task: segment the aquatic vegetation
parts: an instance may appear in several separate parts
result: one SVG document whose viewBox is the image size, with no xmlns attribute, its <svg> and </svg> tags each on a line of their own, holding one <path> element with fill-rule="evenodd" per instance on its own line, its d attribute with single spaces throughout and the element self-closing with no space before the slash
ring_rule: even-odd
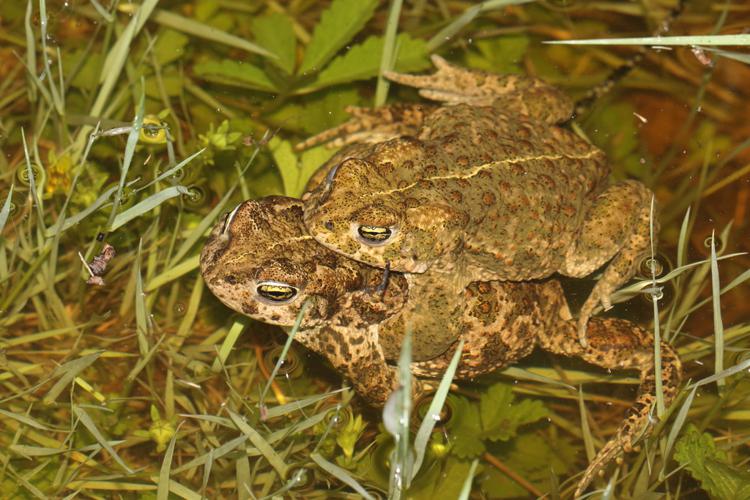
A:
<svg viewBox="0 0 750 500">
<path fill-rule="evenodd" d="M 317 358 L 286 342 L 286 333 L 228 313 L 205 289 L 197 271 L 199 248 L 215 220 L 241 200 L 271 194 L 299 195 L 309 175 L 333 153 L 321 146 L 298 154 L 293 145 L 346 119 L 345 106 L 418 99 L 410 90 L 387 86 L 383 70 L 421 71 L 436 50 L 458 64 L 496 71 L 534 73 L 581 99 L 635 53 L 629 48 L 553 45 L 543 41 L 648 35 L 677 2 L 667 0 L 632 3 L 392 2 L 337 0 L 330 2 L 216 2 L 212 1 L 70 2 L 33 1 L 0 3 L 0 315 L 0 462 L 0 491 L 14 497 L 94 496 L 212 498 L 323 498 L 329 495 L 387 497 L 396 470 L 418 469 L 404 498 L 571 496 L 579 473 L 621 420 L 639 380 L 539 354 L 499 374 L 458 386 L 437 410 L 424 401 L 402 402 L 411 420 L 400 425 L 401 462 L 392 453 L 395 441 L 379 414 L 360 404 L 340 378 Z M 633 69 L 578 117 L 576 126 L 613 159 L 614 177 L 638 177 L 656 191 L 663 222 L 656 259 L 663 270 L 652 277 L 653 263 L 645 263 L 641 277 L 618 293 L 615 313 L 652 326 L 656 334 L 677 348 L 686 366 L 686 383 L 676 404 L 654 410 L 654 434 L 596 484 L 611 498 L 637 497 L 652 492 L 677 499 L 704 490 L 717 499 L 747 496 L 748 358 L 750 327 L 747 316 L 750 173 L 747 132 L 747 39 L 734 37 L 732 48 L 690 47 L 649 48 Z M 691 2 L 672 24 L 670 35 L 738 34 L 750 14 L 744 6 Z M 421 431 L 419 424 L 427 413 L 442 415 Z M 570 283 L 571 302 L 587 294 Z M 505 414 L 491 403 L 507 402 Z"/>
</svg>

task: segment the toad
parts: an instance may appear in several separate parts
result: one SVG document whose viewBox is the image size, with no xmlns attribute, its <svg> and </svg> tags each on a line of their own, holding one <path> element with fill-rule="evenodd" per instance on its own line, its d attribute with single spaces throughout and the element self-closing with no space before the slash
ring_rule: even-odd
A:
<svg viewBox="0 0 750 500">
<path fill-rule="evenodd" d="M 520 281 L 546 278 L 554 273 L 581 278 L 608 264 L 579 312 L 577 334 L 583 346 L 586 342 L 586 324 L 599 305 L 608 310 L 612 292 L 634 275 L 639 262 L 650 250 L 651 223 L 658 232 L 658 223 L 650 221 L 652 194 L 642 183 L 630 180 L 609 185 L 609 169 L 603 152 L 565 128 L 555 125 L 569 118 L 573 104 L 559 91 L 540 81 L 516 75 L 503 76 L 458 68 L 435 56 L 436 73 L 427 77 L 389 73 L 390 80 L 419 88 L 423 96 L 448 104 L 410 115 L 405 127 L 370 120 L 384 111 L 362 112 L 353 121 L 319 137 L 322 141 L 344 132 L 361 143 L 369 131 L 378 141 L 391 130 L 395 137 L 360 149 L 356 155 L 342 158 L 321 184 L 304 195 L 304 221 L 310 235 L 323 245 L 360 262 L 412 275 L 410 289 L 419 289 L 419 301 L 409 302 L 412 311 L 403 316 L 415 331 L 415 340 L 438 331 L 434 346 L 439 351 L 455 340 L 458 331 L 437 327 L 455 324 L 463 309 L 461 293 L 473 281 L 504 280 Z"/>
<path fill-rule="evenodd" d="M 346 258 L 318 244 L 304 231 L 302 202 L 287 197 L 270 197 L 243 202 L 215 225 L 200 257 L 201 272 L 209 289 L 231 309 L 264 322 L 290 327 L 304 306 L 303 322 L 294 339 L 324 357 L 339 371 L 351 380 L 356 391 L 373 406 L 382 406 L 398 384 L 394 362 L 400 345 L 387 345 L 400 340 L 378 334 L 385 325 L 394 321 L 412 297 L 408 276 L 393 272 L 382 294 L 372 292 L 382 282 L 382 270 Z M 464 291 L 465 308 L 458 329 L 464 345 L 456 374 L 456 379 L 470 379 L 506 366 L 526 356 L 537 346 L 552 353 L 576 357 L 603 368 L 639 371 L 641 380 L 639 394 L 625 421 L 588 466 L 578 485 L 577 494 L 581 494 L 599 471 L 615 458 L 632 449 L 634 441 L 649 431 L 649 416 L 655 397 L 655 380 L 653 335 L 626 320 L 593 317 L 588 326 L 589 346 L 582 347 L 575 336 L 577 326 L 569 311 L 560 285 L 555 279 L 541 282 L 471 282 Z M 681 364 L 675 352 L 668 344 L 661 344 L 663 394 L 667 403 L 675 398 L 681 375 Z M 413 374 L 422 378 L 441 377 L 457 347 L 455 342 L 434 359 L 410 364 Z M 415 394 L 420 391 L 421 385 L 414 385 Z"/>
</svg>

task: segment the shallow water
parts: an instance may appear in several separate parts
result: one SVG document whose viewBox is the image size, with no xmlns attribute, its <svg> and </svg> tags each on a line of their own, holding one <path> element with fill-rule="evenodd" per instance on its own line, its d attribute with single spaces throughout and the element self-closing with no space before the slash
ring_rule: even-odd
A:
<svg viewBox="0 0 750 500">
<path fill-rule="evenodd" d="M 168 487 L 159 476 L 163 462 L 170 463 L 173 495 L 250 498 L 241 482 L 258 498 L 275 493 L 293 498 L 354 497 L 353 479 L 374 496 L 387 497 L 393 440 L 380 425 L 382 416 L 347 390 L 299 409 L 278 406 L 337 389 L 347 383 L 319 357 L 295 344 L 267 391 L 263 392 L 286 337 L 282 330 L 234 315 L 209 293 L 199 276 L 197 257 L 212 222 L 243 200 L 275 194 L 300 196 L 308 177 L 333 153 L 321 147 L 298 153 L 292 145 L 346 120 L 346 105 L 370 107 L 386 95 L 378 76 L 389 11 L 387 3 L 339 0 L 329 3 L 295 1 L 276 3 L 223 1 L 118 3 L 111 8 L 104 2 L 3 2 L 0 6 L 0 324 L 3 468 L 0 490 L 15 496 L 64 496 L 75 491 L 132 498 Z M 715 232 L 718 256 L 749 251 L 748 63 L 687 47 L 646 48 L 642 60 L 579 114 L 574 125 L 609 156 L 613 180 L 637 178 L 653 189 L 660 208 L 659 259 L 667 273 L 682 264 L 711 258 L 711 234 Z M 524 498 L 548 494 L 570 498 L 581 471 L 622 420 L 635 395 L 634 372 L 610 372 L 536 350 L 510 371 L 459 384 L 448 398 L 449 422 L 438 422 L 429 441 L 424 465 L 409 491 L 409 498 L 458 498 L 474 458 L 480 459 L 471 498 Z M 735 366 L 740 375 L 724 376 L 698 389 L 686 418 L 677 417 L 681 402 L 654 434 L 666 440 L 674 431 L 678 453 L 665 460 L 653 438 L 596 484 L 602 488 L 618 469 L 615 497 L 639 496 L 649 488 L 681 498 L 721 497 L 695 458 L 703 451 L 739 489 L 750 481 L 739 467 L 747 458 L 740 439 L 747 424 L 747 382 L 743 379 L 748 317 L 747 255 L 718 261 L 718 288 L 734 285 L 713 302 L 711 266 L 700 264 L 664 286 L 658 334 L 681 352 L 687 379 L 696 381 Z M 652 35 L 675 2 L 662 0 L 638 3 L 551 2 L 499 8 L 486 1 L 487 10 L 466 25 L 472 2 L 409 2 L 400 14 L 397 70 L 420 73 L 431 71 L 428 54 L 438 53 L 455 64 L 500 73 L 531 73 L 557 86 L 574 99 L 583 99 L 637 53 L 638 48 L 547 45 L 546 40 Z M 750 11 L 745 5 L 730 5 L 724 18 L 719 4 L 691 1 L 664 35 L 737 34 L 747 27 Z M 653 329 L 653 303 L 642 293 L 606 312 Z M 582 280 L 564 279 L 567 298 L 575 312 L 593 286 L 596 274 Z M 415 91 L 391 84 L 388 102 L 418 102 Z M 691 421 L 709 436 L 701 446 L 690 448 Z M 492 405 L 507 395 L 508 414 L 498 414 Z M 308 480 L 287 482 L 302 467 Z M 646 465 L 665 466 L 666 481 Z M 116 250 L 114 257 L 100 253 L 105 242 Z M 729 46 L 720 49 L 746 54 L 745 47 Z M 105 284 L 87 284 L 92 272 Z M 580 384 L 587 415 L 581 419 Z M 488 422 L 508 426 L 500 435 Z"/>
</svg>

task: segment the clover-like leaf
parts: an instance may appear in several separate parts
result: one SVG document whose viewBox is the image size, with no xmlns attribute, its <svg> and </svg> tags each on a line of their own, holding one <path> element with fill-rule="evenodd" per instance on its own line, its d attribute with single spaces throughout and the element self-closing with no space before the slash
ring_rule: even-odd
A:
<svg viewBox="0 0 750 500">
<path fill-rule="evenodd" d="M 292 20 L 288 17 L 279 13 L 273 13 L 252 19 L 252 31 L 255 38 L 259 45 L 267 49 L 276 55 L 278 59 L 269 59 L 269 62 L 275 65 L 281 69 L 287 74 L 293 73 L 295 64 L 296 48 L 296 39 L 294 34 Z"/>
<path fill-rule="evenodd" d="M 530 400 L 524 400 L 519 403 L 514 403 L 514 397 L 510 386 L 502 383 L 498 383 L 491 386 L 481 398 L 480 403 L 480 412 L 482 428 L 482 437 L 494 441 L 507 441 L 515 436 L 519 427 L 536 421 L 547 416 L 547 410 L 540 401 Z"/>
<path fill-rule="evenodd" d="M 463 397 L 452 397 L 451 400 L 453 412 L 449 425 L 450 446 L 451 445 L 450 453 L 460 458 L 473 458 L 482 454 L 486 448 L 480 436 L 481 430 L 481 421 L 478 408 Z"/>
<path fill-rule="evenodd" d="M 333 60 L 319 75 L 309 88 L 316 89 L 349 82 L 371 78 L 378 75 L 384 42 L 383 36 L 371 36 L 362 43 L 353 47 L 344 54 Z M 421 70 L 430 66 L 426 42 L 420 39 L 415 39 L 406 34 L 400 34 L 397 38 L 398 53 L 394 69 L 401 72 L 412 72 Z"/>
<path fill-rule="evenodd" d="M 695 425 L 689 424 L 686 428 L 683 435 L 675 445 L 674 458 L 688 470 L 691 474 L 712 497 L 724 500 L 743 498 L 750 498 L 750 473 L 740 469 L 728 463 L 728 457 L 726 452 L 716 447 L 713 437 L 707 433 L 701 433 Z"/>
<path fill-rule="evenodd" d="M 275 91 L 275 86 L 263 70 L 250 64 L 245 62 L 225 59 L 220 61 L 206 61 L 196 64 L 193 69 L 196 75 L 221 83 L 229 85 L 234 85 L 269 92 Z"/>
<path fill-rule="evenodd" d="M 299 73 L 317 72 L 347 43 L 360 31 L 371 17 L 378 3 L 378 0 L 333 0 L 329 8 L 322 13 L 321 18 L 314 31 L 312 39 L 306 49 L 303 61 Z"/>
</svg>

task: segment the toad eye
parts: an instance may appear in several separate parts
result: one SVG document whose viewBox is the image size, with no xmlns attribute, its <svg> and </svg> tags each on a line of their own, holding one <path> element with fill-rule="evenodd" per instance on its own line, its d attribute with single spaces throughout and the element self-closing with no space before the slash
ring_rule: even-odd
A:
<svg viewBox="0 0 750 500">
<path fill-rule="evenodd" d="M 287 284 L 279 282 L 263 282 L 258 284 L 256 291 L 262 297 L 270 301 L 277 303 L 287 302 L 294 298 L 299 293 L 297 288 Z"/>
<path fill-rule="evenodd" d="M 380 226 L 362 225 L 357 228 L 357 231 L 364 243 L 382 244 L 391 238 L 393 234 L 393 230 L 391 228 Z"/>
</svg>

